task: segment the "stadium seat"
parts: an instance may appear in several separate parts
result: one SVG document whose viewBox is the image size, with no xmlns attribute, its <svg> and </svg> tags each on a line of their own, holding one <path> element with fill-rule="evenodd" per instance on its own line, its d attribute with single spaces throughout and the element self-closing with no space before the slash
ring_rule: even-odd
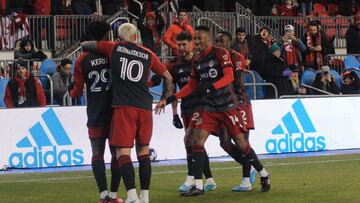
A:
<svg viewBox="0 0 360 203">
<path fill-rule="evenodd" d="M 328 4 L 327 8 L 328 12 L 331 16 L 334 16 L 338 13 L 339 9 L 337 4 Z"/>
<path fill-rule="evenodd" d="M 315 3 L 313 6 L 313 11 L 315 15 L 320 16 L 327 15 L 328 17 L 327 11 L 324 5 L 319 3 Z"/>
<path fill-rule="evenodd" d="M 56 72 L 56 70 L 57 64 L 51 59 L 45 59 L 42 63 L 40 67 L 40 73 L 43 74 L 51 75 Z"/>
<path fill-rule="evenodd" d="M 347 55 L 349 56 L 346 56 L 344 62 L 345 70 L 348 69 L 356 69 L 360 70 L 360 63 L 356 57 L 351 55 Z"/>
<path fill-rule="evenodd" d="M 256 89 L 256 99 L 260 99 L 264 98 L 265 93 L 264 92 L 264 86 L 257 86 Z M 254 91 L 253 86 L 246 86 L 245 89 L 246 93 L 248 94 L 250 99 L 254 99 Z M 260 74 L 253 70 L 251 71 L 255 76 L 255 83 L 263 83 L 264 81 L 260 75 Z M 245 76 L 245 83 L 254 83 L 252 75 L 250 73 L 246 73 Z"/>
<path fill-rule="evenodd" d="M 316 72 L 314 70 L 308 69 L 304 71 L 301 77 L 301 84 L 303 84 L 311 86 L 313 82 L 314 81 L 316 76 Z"/>
<path fill-rule="evenodd" d="M 5 107 L 4 100 L 5 93 L 6 87 L 7 84 L 9 80 L 5 78 L 1 79 L 0 80 L 0 108 Z"/>
<path fill-rule="evenodd" d="M 338 58 L 332 58 L 329 62 L 331 68 L 337 70 L 340 74 L 344 69 L 344 61 L 342 59 Z"/>
</svg>

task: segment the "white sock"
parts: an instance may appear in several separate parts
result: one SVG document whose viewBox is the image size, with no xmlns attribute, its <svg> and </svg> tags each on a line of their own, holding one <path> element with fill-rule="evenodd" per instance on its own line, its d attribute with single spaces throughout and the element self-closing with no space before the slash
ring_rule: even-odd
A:
<svg viewBox="0 0 360 203">
<path fill-rule="evenodd" d="M 265 168 L 264 168 L 259 172 L 261 177 L 267 177 L 269 175 L 267 171 L 266 172 Z"/>
<path fill-rule="evenodd" d="M 141 190 L 140 196 L 141 202 L 142 203 L 148 203 L 149 201 L 149 190 Z"/>
<path fill-rule="evenodd" d="M 201 179 L 195 179 L 195 183 L 196 187 L 197 188 L 201 190 L 203 190 L 203 180 Z"/>
<path fill-rule="evenodd" d="M 212 177 L 207 179 L 206 178 L 206 182 L 215 183 L 214 179 Z"/>
<path fill-rule="evenodd" d="M 101 192 L 100 195 L 100 199 L 105 199 L 106 196 L 108 196 L 108 192 L 109 191 L 105 190 Z"/>
<path fill-rule="evenodd" d="M 195 181 L 194 176 L 191 176 L 187 175 L 184 183 L 186 186 L 190 186 L 194 184 L 194 179 Z"/>
<path fill-rule="evenodd" d="M 249 177 L 245 177 L 242 179 L 242 183 L 250 184 L 250 178 Z"/>
<path fill-rule="evenodd" d="M 130 200 L 139 200 L 137 193 L 135 188 L 133 189 L 131 189 L 127 191 L 127 199 Z"/>
<path fill-rule="evenodd" d="M 116 199 L 117 197 L 117 192 L 109 192 L 109 197 L 113 199 Z"/>
</svg>

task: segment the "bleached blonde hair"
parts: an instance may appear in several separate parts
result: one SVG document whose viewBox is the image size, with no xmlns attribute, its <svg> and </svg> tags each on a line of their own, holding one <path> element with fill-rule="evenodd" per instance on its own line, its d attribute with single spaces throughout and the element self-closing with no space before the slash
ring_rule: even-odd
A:
<svg viewBox="0 0 360 203">
<path fill-rule="evenodd" d="M 121 39 L 125 41 L 133 42 L 137 42 L 137 29 L 133 24 L 129 23 L 122 23 L 118 29 L 118 34 L 120 38 Z M 134 36 L 135 34 L 135 38 Z"/>
</svg>

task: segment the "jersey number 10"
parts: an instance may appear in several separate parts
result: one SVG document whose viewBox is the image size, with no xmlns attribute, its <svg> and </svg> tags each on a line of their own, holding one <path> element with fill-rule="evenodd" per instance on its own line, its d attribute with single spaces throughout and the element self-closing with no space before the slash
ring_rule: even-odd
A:
<svg viewBox="0 0 360 203">
<path fill-rule="evenodd" d="M 121 64 L 122 62 L 120 78 L 124 80 L 128 79 L 129 80 L 133 82 L 137 82 L 141 80 L 143 73 L 143 63 L 137 60 L 132 60 L 129 62 L 130 61 L 126 58 L 122 57 L 120 59 Z M 133 77 L 133 69 L 136 64 L 138 67 L 138 71 L 135 77 Z"/>
</svg>

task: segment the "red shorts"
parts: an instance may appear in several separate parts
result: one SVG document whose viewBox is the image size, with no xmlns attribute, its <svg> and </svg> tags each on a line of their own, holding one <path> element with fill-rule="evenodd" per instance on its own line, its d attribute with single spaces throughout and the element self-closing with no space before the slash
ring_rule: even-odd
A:
<svg viewBox="0 0 360 203">
<path fill-rule="evenodd" d="M 192 112 L 190 113 L 182 113 L 181 116 L 183 121 L 184 127 L 184 129 L 192 128 L 193 130 L 195 127 L 194 121 L 193 119 L 193 115 L 194 113 Z"/>
<path fill-rule="evenodd" d="M 238 105 L 238 110 L 243 120 L 244 124 L 247 129 L 255 129 L 253 117 L 253 114 L 251 104 L 245 104 L 243 103 Z"/>
<path fill-rule="evenodd" d="M 109 137 L 110 127 L 88 127 L 88 131 L 89 137 L 91 140 L 100 139 L 105 139 Z"/>
<path fill-rule="evenodd" d="M 151 139 L 153 126 L 152 113 L 151 111 L 134 107 L 118 107 L 113 109 L 113 113 L 111 127 L 111 132 L 109 140 L 110 145 L 117 147 L 124 148 L 132 148 L 134 145 L 134 140 L 136 140 L 136 143 L 141 146 L 145 146 L 149 145 Z"/>
<path fill-rule="evenodd" d="M 199 113 L 199 118 L 198 122 L 195 123 L 196 128 L 204 130 L 211 134 L 217 134 L 221 128 L 225 127 L 227 130 L 230 136 L 234 136 L 247 131 L 245 127 L 242 123 L 242 120 L 237 110 L 236 109 L 232 109 L 224 112 L 211 112 L 203 111 Z M 193 118 L 197 114 L 193 113 Z"/>
</svg>

